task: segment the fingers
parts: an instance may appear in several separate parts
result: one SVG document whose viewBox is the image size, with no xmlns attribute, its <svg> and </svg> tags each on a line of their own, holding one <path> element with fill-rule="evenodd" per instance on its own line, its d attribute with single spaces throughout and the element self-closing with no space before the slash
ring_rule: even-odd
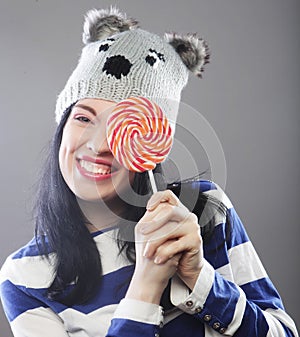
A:
<svg viewBox="0 0 300 337">
<path fill-rule="evenodd" d="M 201 245 L 201 238 L 199 225 L 197 216 L 189 211 L 170 190 L 156 192 L 150 199 L 147 206 L 147 211 L 136 226 L 136 238 L 140 240 L 144 246 L 141 251 L 143 258 L 154 259 L 156 264 L 166 263 L 169 260 L 187 253 L 191 254 L 199 252 L 199 248 Z"/>
<path fill-rule="evenodd" d="M 161 203 L 151 212 L 146 212 L 139 222 L 138 227 L 142 234 L 148 234 L 153 232 L 157 230 L 166 224 L 171 221 L 174 222 L 183 222 L 189 215 L 189 211 L 184 207 L 170 205 L 169 203 Z"/>
<path fill-rule="evenodd" d="M 176 247 L 180 250 L 176 250 L 170 255 L 173 255 L 180 251 L 186 250 L 187 248 L 192 249 L 195 247 L 197 248 L 201 239 L 200 228 L 198 224 L 197 217 L 193 213 L 189 213 L 189 214 L 183 222 L 178 223 L 170 222 L 166 224 L 154 232 L 153 234 L 145 235 L 146 244 L 144 250 L 143 255 L 146 257 L 153 257 L 165 242 L 175 239 L 174 247 Z"/>
<path fill-rule="evenodd" d="M 169 190 L 164 190 L 166 191 L 160 191 L 152 195 L 147 204 L 146 208 L 150 211 L 154 209 L 161 203 L 167 202 L 171 205 L 175 206 L 179 205 L 180 201 L 179 200 L 173 192 Z"/>
<path fill-rule="evenodd" d="M 144 216 L 140 220 L 138 226 L 139 231 L 143 234 L 147 234 L 151 233 L 155 231 L 165 224 L 170 221 L 181 222 L 189 215 L 189 211 L 170 190 L 156 192 L 150 199 L 147 205 L 147 210 Z"/>
<path fill-rule="evenodd" d="M 168 263 L 170 266 L 177 267 L 182 256 L 182 254 L 180 253 L 174 253 L 174 254 L 168 258 L 162 259 L 161 260 L 160 255 L 159 255 L 154 258 L 154 262 L 155 264 L 159 264 Z M 169 246 L 176 243 L 176 240 L 169 240 L 161 245 L 160 248 L 161 251 L 168 249 L 168 245 Z"/>
<path fill-rule="evenodd" d="M 182 233 L 180 233 L 178 228 L 180 224 L 173 222 L 169 222 L 169 223 L 162 227 L 157 231 L 154 233 L 150 233 L 150 235 L 145 235 L 144 237 L 145 243 L 145 247 L 143 252 L 143 256 L 146 257 L 152 257 L 154 254 L 157 248 L 164 244 L 164 242 L 168 241 L 169 240 L 177 240 L 181 235 L 182 237 Z"/>
<path fill-rule="evenodd" d="M 171 240 L 166 242 L 162 245 L 158 247 L 155 253 L 154 263 L 158 264 L 162 264 L 176 256 L 177 257 L 182 255 L 182 253 L 193 255 L 195 255 L 199 253 L 201 245 L 201 240 L 200 240 L 196 242 L 191 242 L 191 238 L 187 237 L 183 237 L 182 239 L 176 240 Z"/>
</svg>

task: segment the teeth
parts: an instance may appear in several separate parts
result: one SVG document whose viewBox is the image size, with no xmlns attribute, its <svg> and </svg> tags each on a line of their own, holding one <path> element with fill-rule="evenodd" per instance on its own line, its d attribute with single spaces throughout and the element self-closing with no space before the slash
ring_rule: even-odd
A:
<svg viewBox="0 0 300 337">
<path fill-rule="evenodd" d="M 109 168 L 109 167 L 105 169 L 104 170 L 103 165 L 103 163 L 100 168 L 100 165 L 95 163 L 89 162 L 82 160 L 80 160 L 80 166 L 86 170 L 87 171 L 94 174 L 102 174 L 100 175 L 110 174 L 111 172 L 111 168 Z"/>
</svg>

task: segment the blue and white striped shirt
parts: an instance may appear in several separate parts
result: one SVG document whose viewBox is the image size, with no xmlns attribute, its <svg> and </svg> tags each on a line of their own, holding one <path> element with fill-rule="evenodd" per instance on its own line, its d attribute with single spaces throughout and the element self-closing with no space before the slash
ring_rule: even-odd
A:
<svg viewBox="0 0 300 337">
<path fill-rule="evenodd" d="M 2 303 L 15 337 L 133 337 L 137 336 L 150 337 L 174 337 L 178 336 L 191 337 L 211 337 L 221 335 L 240 337 L 287 337 L 298 336 L 294 322 L 284 310 L 281 300 L 259 259 L 245 231 L 244 227 L 226 195 L 216 184 L 208 181 L 199 181 L 201 191 L 216 198 L 224 203 L 231 218 L 232 227 L 230 237 L 226 237 L 226 218 L 220 214 L 216 218 L 214 237 L 204 248 L 205 263 L 192 293 L 177 276 L 173 277 L 170 284 L 170 300 L 174 307 L 164 312 L 162 306 L 124 298 L 135 266 L 119 253 L 116 236 L 117 229 L 94 233 L 94 238 L 100 253 L 103 269 L 103 278 L 96 295 L 87 304 L 68 307 L 56 301 L 49 300 L 46 296 L 46 291 L 53 281 L 55 254 L 50 254 L 50 260 L 40 256 L 34 239 L 7 259 L 1 270 L 0 277 L 0 291 Z M 214 247 L 220 244 L 220 248 L 216 251 Z"/>
</svg>

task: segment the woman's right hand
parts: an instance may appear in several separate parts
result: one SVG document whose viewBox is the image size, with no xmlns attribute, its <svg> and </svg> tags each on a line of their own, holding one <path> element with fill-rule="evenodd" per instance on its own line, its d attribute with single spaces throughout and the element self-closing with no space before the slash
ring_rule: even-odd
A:
<svg viewBox="0 0 300 337">
<path fill-rule="evenodd" d="M 200 231 L 197 217 L 189 211 L 171 191 L 167 190 L 158 192 L 152 195 L 147 205 L 147 210 L 136 226 L 135 231 L 136 263 L 135 270 L 126 297 L 147 302 L 159 304 L 163 292 L 168 283 L 169 279 L 177 272 L 178 276 L 183 280 L 190 289 L 193 289 L 195 281 L 198 277 L 203 264 L 203 258 Z"/>
<path fill-rule="evenodd" d="M 156 304 L 159 304 L 163 292 L 167 285 L 170 278 L 176 273 L 179 261 L 181 257 L 181 253 L 175 255 L 164 263 L 162 264 L 158 264 L 154 262 L 154 258 L 148 258 L 144 256 L 146 244 L 150 240 L 156 240 L 149 235 L 144 235 L 141 231 L 143 217 L 140 222 L 136 225 L 135 232 L 136 263 L 135 270 L 128 289 L 126 296 L 128 298 Z M 166 247 L 175 240 L 169 240 L 162 244 L 160 248 Z"/>
</svg>

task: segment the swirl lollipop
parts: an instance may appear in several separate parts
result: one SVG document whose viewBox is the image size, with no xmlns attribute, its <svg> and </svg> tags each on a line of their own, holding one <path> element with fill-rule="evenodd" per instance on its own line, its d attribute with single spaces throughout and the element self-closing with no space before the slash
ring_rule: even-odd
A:
<svg viewBox="0 0 300 337">
<path fill-rule="evenodd" d="M 117 161 L 123 166 L 132 171 L 139 172 L 148 171 L 153 191 L 157 191 L 152 171 L 158 163 L 162 162 L 166 158 L 172 147 L 172 131 L 167 119 L 164 115 L 160 107 L 155 103 L 144 97 L 131 97 L 118 103 L 112 112 L 107 122 L 107 139 L 109 147 Z"/>
</svg>

